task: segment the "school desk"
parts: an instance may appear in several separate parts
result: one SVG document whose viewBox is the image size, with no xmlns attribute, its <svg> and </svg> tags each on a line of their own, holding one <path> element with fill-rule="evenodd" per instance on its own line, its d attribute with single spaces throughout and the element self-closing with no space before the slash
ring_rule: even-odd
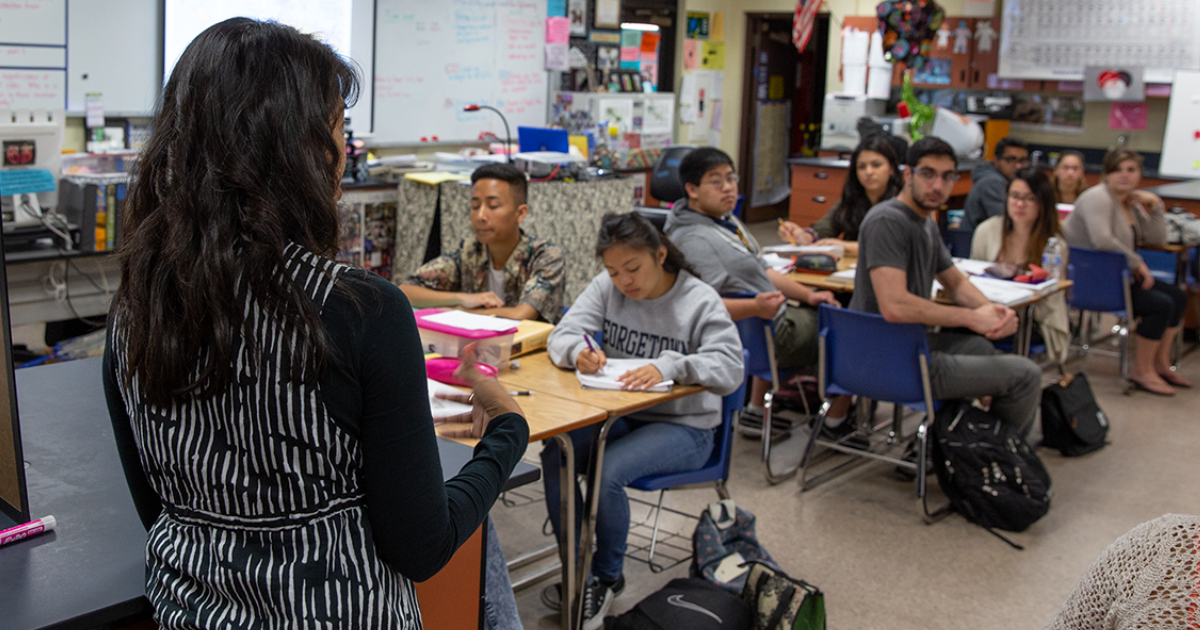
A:
<svg viewBox="0 0 1200 630">
<path fill-rule="evenodd" d="M 563 602 L 578 601 L 581 587 L 590 573 L 591 550 L 595 529 L 596 501 L 606 438 L 613 421 L 622 416 L 667 401 L 703 391 L 703 387 L 675 385 L 669 392 L 633 392 L 583 389 L 572 370 L 560 369 L 552 364 L 545 350 L 519 358 L 520 368 L 502 371 L 497 379 L 508 388 L 534 391 L 534 396 L 516 398 L 525 413 L 531 429 L 530 441 L 554 438 L 560 446 L 561 523 L 574 523 L 575 478 L 574 449 L 568 431 L 587 426 L 595 426 L 597 433 L 589 463 L 588 478 L 591 485 L 583 507 L 585 516 L 578 547 L 583 550 L 575 567 L 574 528 L 564 527 L 559 547 L 563 578 Z M 571 606 L 563 606 L 561 628 L 579 628 L 579 619 L 571 617 Z M 463 440 L 469 445 L 474 440 Z"/>
<path fill-rule="evenodd" d="M 4 616 L 0 625 L 7 630 L 84 629 L 125 623 L 150 617 L 150 605 L 144 596 L 146 533 L 136 512 L 120 464 L 102 387 L 100 357 L 16 371 L 16 386 L 32 517 L 54 515 L 58 522 L 56 531 L 0 548 L 0 609 Z M 461 548 L 444 571 L 416 588 L 427 628 L 464 628 L 456 619 L 473 619 L 478 628 L 484 543 L 480 530 Z M 447 440 L 438 440 L 444 478 L 453 477 L 473 454 L 470 448 Z M 506 485 L 507 490 L 538 480 L 538 468 L 521 462 Z M 455 617 L 440 617 L 448 608 Z"/>
</svg>

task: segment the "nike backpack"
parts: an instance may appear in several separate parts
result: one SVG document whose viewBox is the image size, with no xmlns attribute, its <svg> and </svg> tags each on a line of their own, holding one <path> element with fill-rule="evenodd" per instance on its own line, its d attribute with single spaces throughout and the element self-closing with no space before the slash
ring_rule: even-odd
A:
<svg viewBox="0 0 1200 630">
<path fill-rule="evenodd" d="M 698 578 L 677 578 L 668 583 L 664 588 L 648 596 L 623 615 L 605 617 L 604 624 L 605 630 L 752 630 L 753 611 L 741 598 L 704 579 Z"/>
</svg>

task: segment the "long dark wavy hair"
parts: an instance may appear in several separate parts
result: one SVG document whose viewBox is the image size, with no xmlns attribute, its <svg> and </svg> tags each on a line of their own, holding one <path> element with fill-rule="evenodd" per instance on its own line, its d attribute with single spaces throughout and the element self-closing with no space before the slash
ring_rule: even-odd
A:
<svg viewBox="0 0 1200 630">
<path fill-rule="evenodd" d="M 1015 172 L 1014 181 L 1020 180 L 1027 184 L 1033 194 L 1037 197 L 1038 209 L 1038 219 L 1034 226 L 1025 254 L 1027 263 L 1041 264 L 1042 255 L 1050 237 L 1062 235 L 1057 208 L 1055 189 L 1048 176 L 1039 169 L 1031 167 L 1024 167 Z M 1014 231 L 1014 223 L 1006 209 L 1003 215 L 1003 236 L 1000 255 L 1004 254 L 1004 240 Z"/>
<path fill-rule="evenodd" d="M 662 265 L 663 269 L 669 273 L 675 274 L 684 269 L 693 275 L 697 275 L 680 250 L 646 218 L 635 213 L 627 213 L 621 214 L 609 213 L 602 216 L 600 229 L 595 252 L 597 257 L 602 257 L 605 251 L 613 247 L 622 246 L 641 251 L 647 251 L 654 255 L 661 247 L 666 246 L 667 255 Z"/>
<path fill-rule="evenodd" d="M 852 153 L 850 161 L 850 171 L 844 183 L 840 206 L 831 218 L 835 233 L 848 241 L 856 241 L 859 228 L 867 212 L 873 206 L 865 189 L 857 177 L 857 166 L 860 155 L 865 151 L 872 151 L 880 154 L 887 160 L 892 169 L 892 174 L 880 202 L 895 197 L 903 187 L 903 181 L 897 158 L 890 142 L 882 135 L 871 135 L 862 140 Z"/>
<path fill-rule="evenodd" d="M 320 41 L 282 24 L 235 18 L 214 25 L 196 37 L 181 56 L 159 98 L 152 137 L 140 156 L 133 176 L 122 225 L 126 240 L 119 254 L 122 274 L 114 311 L 126 341 L 127 365 L 126 386 L 136 380 L 144 400 L 165 407 L 176 401 L 208 398 L 227 388 L 234 376 L 237 346 L 244 339 L 253 358 L 258 356 L 254 331 L 246 329 L 246 299 L 251 296 L 266 315 L 292 336 L 292 381 L 314 382 L 324 370 L 331 352 L 316 306 L 291 280 L 284 266 L 284 249 L 292 242 L 319 254 L 331 255 L 337 250 L 338 222 L 335 198 L 340 182 L 338 146 L 333 137 L 344 108 L 356 100 L 360 83 L 355 69 Z"/>
</svg>

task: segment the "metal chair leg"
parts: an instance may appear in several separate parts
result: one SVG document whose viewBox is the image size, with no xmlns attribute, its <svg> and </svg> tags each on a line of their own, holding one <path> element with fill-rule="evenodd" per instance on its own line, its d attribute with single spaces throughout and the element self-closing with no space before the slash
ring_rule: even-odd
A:
<svg viewBox="0 0 1200 630">
<path fill-rule="evenodd" d="M 778 388 L 778 384 L 773 382 L 771 390 L 764 396 L 764 404 L 762 438 L 762 449 L 761 460 L 764 476 L 770 485 L 774 485 L 786 480 L 796 474 L 800 467 L 799 465 L 777 475 L 771 470 L 771 457 L 773 433 L 773 422 L 772 418 L 773 402 L 773 396 Z"/>
<path fill-rule="evenodd" d="M 659 531 L 662 512 L 662 506 L 665 495 L 665 490 L 660 490 L 660 494 L 656 509 L 655 521 L 653 528 L 650 547 L 647 559 L 648 564 L 653 567 L 653 560 L 655 553 L 657 538 Z"/>
</svg>

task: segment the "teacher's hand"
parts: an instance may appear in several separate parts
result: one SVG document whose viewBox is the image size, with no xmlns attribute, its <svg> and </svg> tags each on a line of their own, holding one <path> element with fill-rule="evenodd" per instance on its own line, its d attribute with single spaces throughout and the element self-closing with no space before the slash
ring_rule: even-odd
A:
<svg viewBox="0 0 1200 630">
<path fill-rule="evenodd" d="M 435 425 L 446 424 L 470 425 L 470 428 L 447 431 L 441 434 L 446 437 L 466 437 L 481 438 L 490 422 L 498 416 L 508 413 L 514 413 L 524 416 L 523 410 L 498 381 L 485 376 L 477 369 L 475 359 L 475 343 L 464 348 L 460 355 L 461 365 L 454 373 L 457 378 L 472 384 L 472 394 L 446 395 L 438 394 L 437 397 L 456 402 L 473 405 L 471 412 L 434 420 Z"/>
</svg>

